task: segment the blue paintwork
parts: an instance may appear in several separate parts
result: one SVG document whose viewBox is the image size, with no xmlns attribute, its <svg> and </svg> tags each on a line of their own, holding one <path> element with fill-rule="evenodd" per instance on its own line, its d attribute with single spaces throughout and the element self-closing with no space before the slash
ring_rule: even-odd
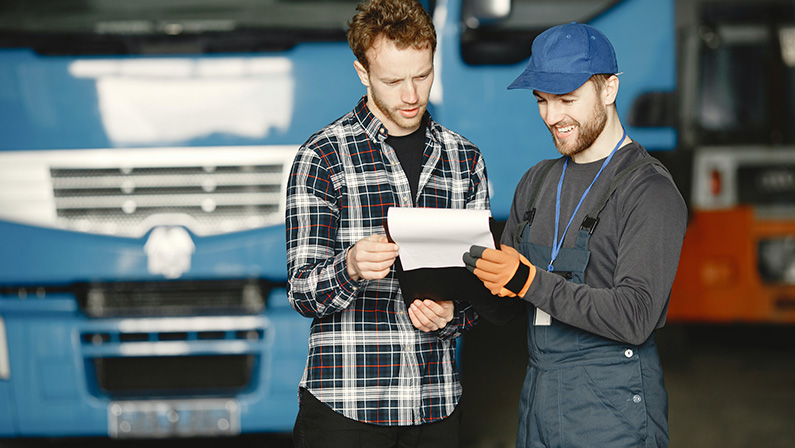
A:
<svg viewBox="0 0 795 448">
<path fill-rule="evenodd" d="M 0 284 L 31 285 L 59 285 L 82 281 L 117 281 L 162 280 L 162 276 L 148 274 L 147 269 L 147 258 L 143 248 L 149 234 L 139 238 L 127 238 L 99 235 L 36 227 L 0 221 L 0 235 L 14 235 L 14 238 L 2 237 L 3 253 L 10 256 L 0 257 Z M 196 246 L 196 251 L 192 257 L 191 270 L 181 278 L 188 279 L 260 278 L 275 282 L 286 282 L 285 229 L 281 225 L 209 237 L 191 236 Z"/>
<path fill-rule="evenodd" d="M 107 407 L 110 399 L 91 386 L 91 373 L 85 367 L 91 356 L 118 356 L 118 347 L 91 347 L 80 343 L 79 334 L 85 330 L 118 326 L 118 320 L 89 319 L 80 313 L 75 298 L 69 294 L 49 294 L 41 299 L 30 289 L 27 297 L 0 296 L 0 312 L 6 327 L 11 368 L 10 381 L 0 380 L 0 437 L 102 436 L 108 433 Z M 103 128 L 95 80 L 72 77 L 69 67 L 78 59 L 67 57 L 40 57 L 26 50 L 0 50 L 0 136 L 0 151 L 27 150 L 113 148 L 114 144 Z M 148 235 L 137 238 L 96 235 L 0 221 L 0 286 L 67 286 L 75 282 L 163 280 L 162 276 L 149 274 L 143 248 Z M 364 91 L 352 68 L 353 55 L 345 42 L 299 46 L 286 53 L 262 55 L 232 55 L 236 57 L 289 57 L 296 86 L 290 127 L 272 131 L 264 138 L 248 138 L 229 134 L 205 136 L 194 140 L 165 142 L 170 146 L 264 145 L 298 145 L 323 126 L 353 107 Z M 241 406 L 241 432 L 290 432 L 297 412 L 297 386 L 306 358 L 309 321 L 290 308 L 284 287 L 272 290 L 266 311 L 261 314 L 269 322 L 266 340 L 246 344 L 246 350 L 258 356 L 250 389 L 235 396 Z M 190 269 L 181 279 L 260 278 L 283 285 L 286 279 L 285 232 L 283 225 L 208 237 L 191 236 L 196 246 Z M 223 354 L 228 347 L 223 341 L 194 341 L 189 345 L 195 353 Z M 163 141 L 135 146 L 164 147 Z M 268 108 L 268 103 L 247 106 Z"/>
<path fill-rule="evenodd" d="M 75 77 L 69 69 L 76 61 L 97 61 L 101 58 L 41 57 L 28 50 L 12 49 L 0 49 L 0 136 L 0 150 L 90 149 L 115 147 L 102 125 L 102 117 L 95 79 Z M 254 145 L 299 145 L 315 132 L 353 107 L 365 90 L 356 76 L 353 67 L 354 57 L 346 42 L 299 45 L 287 52 L 260 54 L 238 54 L 219 56 L 167 56 L 158 59 L 178 59 L 189 62 L 228 58 L 279 57 L 288 58 L 293 64 L 291 73 L 296 87 L 289 129 L 285 131 L 276 130 L 261 139 L 227 134 L 215 134 L 186 141 L 155 142 L 136 144 L 135 147 Z M 267 108 L 272 105 L 255 103 L 237 105 L 241 114 L 253 108 Z M 110 61 L 145 59 L 150 60 L 159 58 L 150 56 L 145 58 L 139 57 L 105 58 Z"/>
<path fill-rule="evenodd" d="M 31 298 L 24 300 L 0 296 L 0 316 L 4 316 L 10 347 L 11 381 L 0 381 L 0 436 L 24 435 L 29 437 L 66 436 L 94 436 L 107 434 L 107 409 L 110 399 L 89 387 L 85 361 L 94 355 L 110 354 L 80 342 L 80 332 L 114 327 L 116 323 L 89 319 L 79 314 L 72 298 L 68 294 L 41 299 Z M 297 409 L 296 391 L 298 379 L 302 374 L 306 353 L 306 338 L 310 321 L 297 315 L 288 305 L 285 289 L 274 289 L 269 299 L 270 311 L 265 314 L 269 325 L 265 340 L 250 344 L 249 351 L 258 354 L 258 368 L 254 369 L 253 388 L 235 397 L 243 409 L 241 424 L 245 432 L 290 431 Z M 225 353 L 222 343 L 204 350 L 210 353 Z"/>
</svg>

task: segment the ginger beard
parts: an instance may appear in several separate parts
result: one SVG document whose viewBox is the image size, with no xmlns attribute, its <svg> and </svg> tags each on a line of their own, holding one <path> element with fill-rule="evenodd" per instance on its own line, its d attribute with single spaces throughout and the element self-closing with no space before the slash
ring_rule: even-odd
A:
<svg viewBox="0 0 795 448">
<path fill-rule="evenodd" d="M 412 132 L 418 128 L 427 107 L 427 96 L 423 101 L 422 97 L 418 98 L 418 103 L 412 104 L 404 104 L 397 106 L 390 107 L 381 97 L 378 93 L 376 89 L 372 89 L 370 95 L 376 107 L 393 123 L 408 133 Z"/>
<path fill-rule="evenodd" d="M 599 102 L 595 102 L 591 118 L 583 124 L 575 120 L 565 125 L 557 124 L 553 126 L 546 125 L 552 136 L 553 141 L 558 150 L 562 155 L 571 157 L 582 152 L 591 147 L 606 127 L 607 119 L 606 106 Z M 563 128 L 574 125 L 578 133 L 576 140 L 570 142 L 569 139 L 559 139 L 554 128 Z"/>
</svg>

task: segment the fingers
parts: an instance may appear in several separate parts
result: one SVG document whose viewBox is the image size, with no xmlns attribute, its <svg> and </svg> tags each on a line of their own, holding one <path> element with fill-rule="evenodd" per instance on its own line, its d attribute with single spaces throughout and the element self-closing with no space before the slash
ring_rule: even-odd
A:
<svg viewBox="0 0 795 448">
<path fill-rule="evenodd" d="M 469 253 L 470 253 L 472 257 L 479 258 L 481 257 L 483 253 L 486 249 L 486 247 L 477 245 L 472 245 L 470 248 Z"/>
<path fill-rule="evenodd" d="M 464 252 L 462 258 L 465 264 L 465 266 L 469 271 L 474 273 L 474 271 L 477 265 L 477 260 L 479 260 L 479 258 L 471 255 L 470 252 Z"/>
<path fill-rule="evenodd" d="M 445 327 L 454 317 L 455 307 L 453 301 L 443 301 L 437 302 L 427 299 L 425 300 L 415 300 L 409 308 L 408 311 L 410 319 L 413 325 L 420 330 L 426 332 L 438 330 Z"/>
<path fill-rule="evenodd" d="M 393 259 L 397 256 L 398 250 L 397 244 L 389 242 L 385 235 L 377 234 L 373 234 L 358 241 L 355 246 L 361 251 L 369 254 L 378 255 L 385 257 L 390 257 Z"/>
<path fill-rule="evenodd" d="M 512 247 L 505 245 L 500 249 L 492 249 L 474 245 L 462 257 L 467 268 L 478 277 L 492 294 L 504 297 L 517 297 L 516 293 L 504 287 L 511 280 L 521 263 L 530 265 L 518 251 Z"/>
<path fill-rule="evenodd" d="M 465 265 L 470 272 L 474 272 L 475 267 L 488 270 L 494 270 L 500 268 L 484 268 L 482 264 L 484 260 L 492 263 L 496 262 L 498 263 L 511 257 L 505 257 L 500 250 L 491 249 L 481 246 L 473 245 L 468 252 L 465 252 L 462 256 Z"/>
<path fill-rule="evenodd" d="M 481 260 L 497 263 L 505 263 L 509 261 L 509 260 L 518 256 L 516 252 L 510 253 L 506 253 L 508 252 L 503 250 L 489 249 L 485 249 L 481 256 Z"/>
<path fill-rule="evenodd" d="M 348 273 L 354 280 L 367 279 L 378 279 L 383 278 L 388 274 L 393 263 L 398 254 L 398 247 L 395 243 L 390 243 L 384 235 L 377 234 L 373 234 L 358 241 L 354 246 L 350 248 L 347 255 Z"/>
</svg>

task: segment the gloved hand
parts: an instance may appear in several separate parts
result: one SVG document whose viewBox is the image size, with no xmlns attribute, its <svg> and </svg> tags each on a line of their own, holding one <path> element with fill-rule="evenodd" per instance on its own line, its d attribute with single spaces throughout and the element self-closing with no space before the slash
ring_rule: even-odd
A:
<svg viewBox="0 0 795 448">
<path fill-rule="evenodd" d="M 463 253 L 463 259 L 468 270 L 476 275 L 493 294 L 503 297 L 509 297 L 524 296 L 529 288 L 536 274 L 536 268 L 526 258 L 513 248 L 509 246 L 503 246 L 499 250 L 486 248 L 482 246 L 473 245 L 468 252 Z"/>
</svg>

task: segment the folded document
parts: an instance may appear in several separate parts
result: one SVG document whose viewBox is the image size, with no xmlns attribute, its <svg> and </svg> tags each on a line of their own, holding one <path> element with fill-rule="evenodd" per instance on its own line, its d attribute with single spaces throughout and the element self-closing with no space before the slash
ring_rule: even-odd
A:
<svg viewBox="0 0 795 448">
<path fill-rule="evenodd" d="M 396 263 L 396 273 L 401 286 L 404 302 L 408 305 L 416 299 L 479 301 L 494 298 L 478 279 L 466 269 L 462 256 L 473 244 L 495 249 L 496 240 L 492 232 L 493 221 L 488 210 L 448 209 L 392 207 L 388 210 L 385 228 L 388 238 L 399 245 L 399 257 Z"/>
</svg>

